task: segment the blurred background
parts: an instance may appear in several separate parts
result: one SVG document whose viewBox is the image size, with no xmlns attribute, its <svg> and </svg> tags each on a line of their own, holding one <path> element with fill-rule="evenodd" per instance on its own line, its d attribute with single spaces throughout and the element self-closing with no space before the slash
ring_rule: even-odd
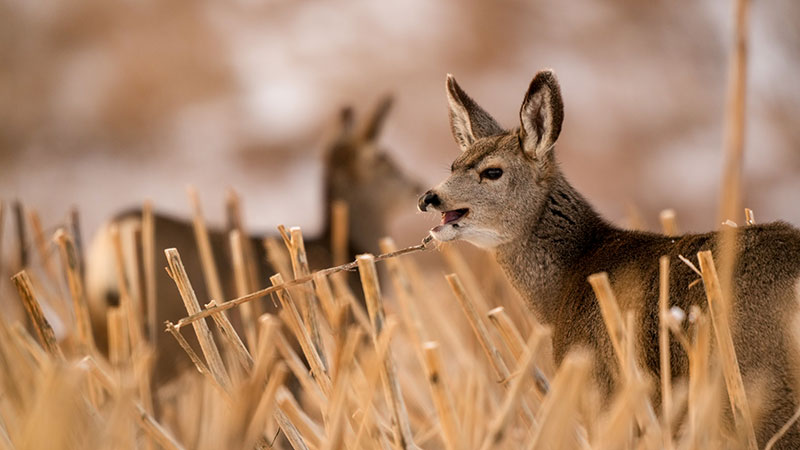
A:
<svg viewBox="0 0 800 450">
<path fill-rule="evenodd" d="M 222 224 L 224 192 L 230 185 L 242 195 L 249 228 L 273 231 L 276 224 L 299 225 L 312 234 L 322 222 L 321 156 L 335 129 L 339 108 L 353 104 L 357 115 L 366 113 L 384 93 L 393 93 L 397 101 L 379 141 L 404 169 L 430 187 L 445 177 L 458 150 L 450 135 L 444 90 L 445 73 L 452 72 L 470 95 L 507 127 L 517 126 L 519 106 L 530 79 L 539 68 L 552 67 L 560 77 L 567 114 L 557 154 L 568 177 L 610 221 L 626 226 L 636 210 L 645 228 L 658 229 L 658 211 L 674 207 L 682 231 L 716 228 L 728 59 L 733 15 L 730 3 L 716 0 L 657 2 L 624 1 L 598 2 L 494 1 L 404 2 L 242 0 L 227 2 L 172 0 L 38 2 L 2 0 L 0 12 L 0 197 L 19 200 L 39 210 L 46 228 L 58 225 L 72 205 L 79 207 L 86 239 L 110 215 L 150 198 L 159 210 L 189 217 L 185 185 L 197 185 L 208 221 Z M 800 225 L 797 195 L 800 191 L 800 83 L 800 3 L 794 0 L 760 0 L 751 9 L 744 200 L 759 222 L 781 219 Z M 399 245 L 416 243 L 435 219 L 415 213 L 415 204 L 408 204 L 408 216 L 394 224 Z"/>
</svg>

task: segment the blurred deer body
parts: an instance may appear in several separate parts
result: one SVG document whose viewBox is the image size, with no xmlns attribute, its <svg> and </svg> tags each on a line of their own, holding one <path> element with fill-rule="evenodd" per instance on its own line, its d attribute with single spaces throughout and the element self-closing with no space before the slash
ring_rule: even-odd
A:
<svg viewBox="0 0 800 450">
<path fill-rule="evenodd" d="M 334 201 L 344 201 L 349 207 L 347 258 L 362 252 L 376 252 L 378 239 L 386 235 L 390 217 L 404 205 L 409 205 L 421 190 L 420 185 L 406 175 L 386 153 L 377 148 L 377 137 L 390 107 L 390 99 L 386 98 L 360 128 L 355 126 L 352 112 L 348 108 L 342 112 L 340 132 L 325 154 L 324 171 L 325 225 L 320 236 L 305 236 L 305 246 L 311 269 L 318 269 L 333 266 L 331 250 L 331 208 Z M 94 236 L 87 260 L 87 288 L 93 325 L 101 347 L 106 344 L 106 310 L 120 301 L 110 229 L 114 225 L 118 226 L 126 259 L 126 277 L 134 295 L 143 298 L 138 291 L 143 277 L 141 241 L 134 240 L 135 231 L 142 227 L 142 211 L 138 209 L 118 214 Z M 167 320 L 175 322 L 187 314 L 175 284 L 163 270 L 163 249 L 173 247 L 178 249 L 190 280 L 200 302 L 205 303 L 211 299 L 203 274 L 192 222 L 154 212 L 153 219 L 155 232 L 157 295 L 156 323 L 159 328 Z M 237 297 L 231 259 L 229 230 L 209 229 L 209 239 L 225 298 L 213 300 L 222 301 Z M 171 378 L 188 359 L 174 340 L 159 330 L 155 377 L 157 382 Z M 268 235 L 251 235 L 243 240 L 252 252 L 258 288 L 267 286 L 269 276 L 277 272 L 267 261 L 263 240 Z M 185 333 L 188 339 L 193 339 L 193 333 Z"/>
<path fill-rule="evenodd" d="M 669 237 L 656 234 L 618 229 L 602 219 L 564 177 L 557 164 L 553 149 L 561 129 L 563 110 L 560 89 L 553 72 L 543 70 L 533 79 L 520 110 L 520 127 L 507 132 L 448 76 L 447 89 L 452 132 L 463 153 L 453 161 L 451 176 L 418 199 L 421 211 L 432 209 L 442 213 L 442 223 L 430 231 L 440 241 L 462 239 L 493 250 L 504 271 L 539 319 L 553 327 L 553 348 L 557 363 L 575 346 L 589 347 L 596 355 L 594 376 L 607 396 L 612 392 L 620 373 L 612 344 L 587 277 L 594 273 L 607 272 L 622 311 L 634 311 L 639 362 L 656 378 L 660 372 L 658 339 L 659 257 L 666 254 L 670 259 L 669 302 L 687 312 L 693 304 L 706 309 L 707 301 L 702 283 L 693 283 L 700 277 L 677 256 L 694 257 L 700 250 L 711 250 L 717 257 L 719 244 L 718 233 Z M 800 403 L 800 331 L 800 308 L 796 289 L 800 272 L 800 231 L 781 222 L 743 227 L 738 230 L 731 316 L 733 341 L 748 394 L 757 391 L 756 434 L 761 447 L 790 418 Z M 670 358 L 673 378 L 688 375 L 688 359 L 683 349 L 673 339 Z M 800 448 L 800 428 L 795 424 L 777 444 L 776 448 Z"/>
</svg>

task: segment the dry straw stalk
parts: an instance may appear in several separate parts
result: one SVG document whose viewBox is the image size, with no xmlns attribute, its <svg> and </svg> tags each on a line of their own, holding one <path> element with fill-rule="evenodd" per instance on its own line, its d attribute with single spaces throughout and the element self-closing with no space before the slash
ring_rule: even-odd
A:
<svg viewBox="0 0 800 450">
<path fill-rule="evenodd" d="M 200 256 L 202 269 L 207 289 L 213 299 L 223 299 L 224 297 L 213 253 L 211 246 L 208 232 L 203 215 L 202 209 L 197 190 L 192 186 L 187 186 L 187 192 L 193 212 L 193 224 L 195 237 Z"/>
<path fill-rule="evenodd" d="M 387 401 L 392 408 L 397 429 L 395 433 L 401 447 L 405 449 L 414 449 L 418 448 L 414 442 L 405 403 L 397 376 L 397 371 L 391 350 L 387 350 L 382 365 L 383 371 L 382 376 L 386 385 Z M 375 259 L 372 255 L 366 254 L 357 256 L 358 268 L 371 321 L 373 340 L 377 348 L 378 337 L 384 327 L 385 317 L 377 274 L 375 267 Z"/>
<path fill-rule="evenodd" d="M 481 447 L 482 450 L 488 450 L 501 443 L 502 439 L 507 433 L 507 426 L 512 417 L 516 404 L 520 399 L 522 390 L 526 382 L 532 379 L 529 375 L 530 370 L 534 359 L 545 333 L 539 331 L 532 334 L 521 357 L 517 368 L 517 372 L 505 396 L 500 410 L 495 417 L 489 424 L 489 431 L 486 436 Z M 538 425 L 534 421 L 533 426 Z"/>
<path fill-rule="evenodd" d="M 462 308 L 478 340 L 498 378 L 498 382 L 503 383 L 507 382 L 510 375 L 510 373 L 499 351 L 492 340 L 486 327 L 477 312 L 473 302 L 462 284 L 458 275 L 454 274 L 445 275 L 445 277 Z"/>
<path fill-rule="evenodd" d="M 236 231 L 242 236 L 243 240 L 242 250 L 244 266 L 246 270 L 246 274 L 247 291 L 252 291 L 257 289 L 259 285 L 259 276 L 253 247 L 249 241 L 245 242 L 247 234 L 245 230 L 240 195 L 232 188 L 227 190 L 226 199 L 226 210 L 228 219 L 228 229 L 232 231 Z"/>
<path fill-rule="evenodd" d="M 348 247 L 349 213 L 349 208 L 346 202 L 339 200 L 335 200 L 331 206 L 331 230 L 332 240 L 331 238 L 333 261 L 333 265 L 341 265 L 347 262 Z"/>
<path fill-rule="evenodd" d="M 662 230 L 665 235 L 672 236 L 676 236 L 680 234 L 677 224 L 676 215 L 675 211 L 672 209 L 666 209 L 661 211 L 659 215 L 662 227 Z"/>
<path fill-rule="evenodd" d="M 248 371 L 252 369 L 254 365 L 253 359 L 228 318 L 226 312 L 222 311 L 214 314 L 211 316 L 220 331 L 220 333 L 232 349 L 242 367 Z M 216 303 L 213 299 L 207 306 L 213 307 Z"/>
<path fill-rule="evenodd" d="M 251 290 L 246 267 L 244 247 L 246 247 L 242 233 L 236 229 L 230 231 L 229 237 L 236 290 L 236 296 L 246 295 Z M 256 341 L 256 323 L 257 319 L 260 315 L 255 309 L 259 302 L 251 302 L 241 305 L 240 313 L 246 340 L 250 348 L 254 348 Z M 216 306 L 217 302 L 215 300 L 211 306 Z"/>
<path fill-rule="evenodd" d="M 29 264 L 27 236 L 26 231 L 23 204 L 18 200 L 16 200 L 13 205 L 15 224 L 17 235 L 18 262 L 20 267 L 27 268 Z"/>
<path fill-rule="evenodd" d="M 603 272 L 589 276 L 588 280 L 594 291 L 601 308 L 601 313 L 610 337 L 616 355 L 620 365 L 620 369 L 622 373 L 626 373 L 625 334 L 626 336 L 625 327 L 619 307 L 614 294 L 611 288 L 607 273 Z"/>
<path fill-rule="evenodd" d="M 226 390 L 230 387 L 230 380 L 225 368 L 211 332 L 205 321 L 199 321 L 192 324 L 207 362 L 210 372 L 221 387 Z M 200 306 L 194 291 L 189 280 L 177 249 L 172 248 L 164 250 L 168 261 L 170 274 L 179 289 L 181 296 L 188 313 L 193 314 L 200 312 Z"/>
<path fill-rule="evenodd" d="M 28 212 L 29 220 L 33 233 L 34 240 L 39 257 L 46 272 L 50 279 L 58 279 L 57 274 L 55 266 L 54 266 L 48 246 L 48 239 L 46 238 L 39 214 L 35 209 L 30 209 Z"/>
<path fill-rule="evenodd" d="M 485 325 L 477 313 L 474 305 L 470 297 L 456 274 L 448 274 L 445 277 L 462 308 L 474 332 L 500 383 L 506 387 L 510 377 L 510 372 L 499 350 L 493 342 Z M 521 400 L 522 408 L 522 414 L 528 424 L 531 424 L 535 422 L 534 416 L 525 399 Z"/>
<path fill-rule="evenodd" d="M 583 386 L 589 380 L 591 364 L 591 356 L 581 353 L 572 353 L 565 358 L 554 377 L 550 393 L 545 399 L 538 415 L 539 421 L 538 425 L 535 429 L 533 437 L 525 448 L 530 450 L 542 448 L 546 445 L 556 448 L 563 448 L 565 439 L 575 443 L 582 440 L 573 424 L 578 409 L 580 391 L 574 386 Z M 569 447 L 575 447 L 572 443 Z"/>
<path fill-rule="evenodd" d="M 24 269 L 12 277 L 14 283 L 30 319 L 33 324 L 42 347 L 50 354 L 59 358 L 64 358 L 59 346 L 52 328 L 44 314 L 40 305 L 34 293 L 32 283 L 27 273 Z"/>
<path fill-rule="evenodd" d="M 159 338 L 159 325 L 157 322 L 157 301 L 156 268 L 155 256 L 156 254 L 155 226 L 154 222 L 152 202 L 148 200 L 144 202 L 142 212 L 142 225 L 141 234 L 142 258 L 144 273 L 144 304 L 146 305 L 148 338 L 152 346 L 156 349 Z"/>
<path fill-rule="evenodd" d="M 709 309 L 722 363 L 722 367 L 735 422 L 740 435 L 749 449 L 757 449 L 753 423 L 733 343 L 730 326 L 730 306 L 726 303 L 714 263 L 711 251 L 703 251 L 698 253 L 698 257 L 708 300 Z"/>
<path fill-rule="evenodd" d="M 505 311 L 504 307 L 498 307 L 491 310 L 487 315 L 492 323 L 499 332 L 505 344 L 515 359 L 519 360 L 523 355 L 525 344 L 521 334 Z M 534 366 L 535 390 L 540 399 L 547 394 L 549 387 L 549 382 L 544 374 L 539 367 Z M 542 331 L 542 328 L 534 328 L 534 333 Z M 549 329 L 544 332 L 550 333 Z"/>
<path fill-rule="evenodd" d="M 320 326 L 318 318 L 319 312 L 319 308 L 313 293 L 313 286 L 311 282 L 306 282 L 293 291 L 299 294 L 302 318 L 305 325 L 308 329 L 315 348 L 320 357 L 323 367 L 327 370 L 328 366 L 327 359 L 320 332 Z M 294 279 L 308 277 L 310 273 L 302 232 L 299 227 L 292 227 L 289 231 L 290 238 L 286 241 L 290 254 L 294 276 Z"/>
<path fill-rule="evenodd" d="M 314 378 L 327 398 L 331 394 L 331 381 L 327 369 L 312 340 L 312 338 L 301 317 L 298 309 L 291 295 L 286 290 L 280 290 L 276 292 L 282 307 L 286 313 L 287 322 L 290 328 L 299 342 L 305 356 L 311 367 Z M 279 273 L 269 278 L 274 285 L 279 285 L 283 284 L 283 280 Z"/>
<path fill-rule="evenodd" d="M 439 344 L 435 342 L 425 342 L 422 347 L 425 359 L 426 374 L 431 389 L 434 402 L 442 429 L 442 435 L 444 439 L 445 445 L 448 450 L 457 450 L 466 448 L 464 444 L 460 425 L 453 404 L 452 395 L 448 388 L 448 381 L 445 374 Z"/>
<path fill-rule="evenodd" d="M 58 246 L 62 264 L 67 277 L 68 286 L 72 298 L 72 302 L 76 323 L 76 328 L 80 342 L 85 346 L 87 352 L 93 352 L 95 345 L 94 338 L 91 327 L 86 297 L 80 270 L 79 256 L 75 247 L 72 237 L 61 228 L 54 234 L 54 239 Z"/>
<path fill-rule="evenodd" d="M 117 278 L 120 303 L 124 316 L 128 322 L 127 327 L 130 337 L 131 348 L 136 349 L 144 345 L 143 336 L 141 325 L 141 309 L 138 304 L 136 297 L 131 294 L 130 285 L 135 281 L 130 279 L 126 271 L 125 256 L 123 249 L 119 227 L 115 225 L 110 230 L 115 259 L 114 258 Z M 136 266 L 135 262 L 129 266 Z"/>
<path fill-rule="evenodd" d="M 387 259 L 387 264 L 397 295 L 397 299 L 404 322 L 408 325 L 408 330 L 409 336 L 419 356 L 422 357 L 423 353 L 423 348 L 422 343 L 427 337 L 415 301 L 418 295 L 413 288 L 407 271 L 400 259 Z M 391 238 L 385 238 L 380 241 L 381 252 L 388 253 L 396 252 L 397 248 L 394 242 Z"/>
</svg>

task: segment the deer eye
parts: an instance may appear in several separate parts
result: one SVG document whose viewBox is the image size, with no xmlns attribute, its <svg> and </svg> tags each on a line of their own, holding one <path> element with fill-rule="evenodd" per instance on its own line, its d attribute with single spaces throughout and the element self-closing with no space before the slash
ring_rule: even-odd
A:
<svg viewBox="0 0 800 450">
<path fill-rule="evenodd" d="M 503 170 L 499 168 L 487 168 L 480 172 L 480 179 L 496 180 L 500 178 L 503 174 Z"/>
</svg>

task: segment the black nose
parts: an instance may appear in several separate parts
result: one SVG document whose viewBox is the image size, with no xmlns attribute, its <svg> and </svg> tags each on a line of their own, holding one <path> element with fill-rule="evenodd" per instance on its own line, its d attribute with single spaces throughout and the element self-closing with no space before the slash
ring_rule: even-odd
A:
<svg viewBox="0 0 800 450">
<path fill-rule="evenodd" d="M 438 207 L 441 203 L 441 201 L 437 194 L 436 194 L 431 191 L 429 191 L 419 198 L 418 206 L 420 211 L 427 211 L 428 206 Z"/>
</svg>

